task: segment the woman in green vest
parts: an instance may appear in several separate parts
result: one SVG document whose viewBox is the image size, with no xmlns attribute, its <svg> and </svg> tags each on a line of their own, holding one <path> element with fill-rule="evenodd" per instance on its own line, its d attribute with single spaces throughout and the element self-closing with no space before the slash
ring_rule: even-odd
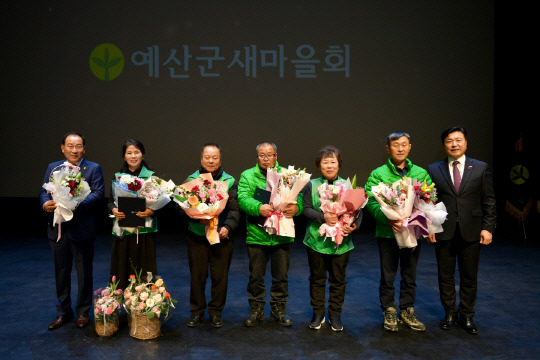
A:
<svg viewBox="0 0 540 360">
<path fill-rule="evenodd" d="M 229 196 L 226 207 L 219 216 L 218 229 L 220 242 L 211 246 L 205 235 L 205 226 L 204 221 L 189 218 L 188 225 L 188 231 L 186 236 L 188 252 L 188 259 L 191 277 L 190 282 L 190 307 L 191 315 L 187 323 L 188 327 L 198 327 L 204 318 L 205 310 L 209 313 L 212 327 L 218 328 L 222 326 L 223 322 L 221 314 L 225 306 L 228 286 L 228 274 L 232 258 L 233 246 L 232 231 L 237 227 L 240 215 L 237 192 L 238 185 L 234 178 L 223 170 L 221 164 L 221 147 L 215 143 L 206 143 L 201 150 L 201 168 L 187 178 L 186 182 L 197 179 L 203 173 L 210 173 L 215 181 L 223 181 L 227 183 L 227 191 Z M 208 274 L 210 274 L 211 284 L 211 298 L 207 304 L 205 290 Z"/>
<path fill-rule="evenodd" d="M 313 309 L 313 316 L 309 328 L 319 330 L 325 321 L 325 297 L 326 281 L 328 277 L 329 290 L 328 309 L 329 322 L 333 331 L 342 331 L 343 327 L 340 316 L 344 299 L 346 284 L 346 268 L 348 264 L 350 251 L 354 248 L 350 233 L 358 228 L 362 220 L 362 215 L 361 211 L 352 226 L 344 225 L 342 230 L 343 240 L 336 252 L 336 244 L 329 238 L 320 235 L 318 231 L 321 225 L 325 223 L 329 226 L 335 225 L 339 219 L 336 214 L 328 213 L 323 213 L 320 209 L 321 204 L 318 189 L 323 183 L 334 184 L 334 182 L 343 179 L 337 174 L 342 165 L 341 152 L 335 146 L 325 146 L 317 152 L 315 164 L 323 176 L 311 180 L 304 189 L 303 202 L 304 214 L 308 221 L 305 237 L 303 242 L 307 246 L 308 260 L 310 271 L 310 296 Z"/>
<path fill-rule="evenodd" d="M 110 273 L 111 279 L 114 274 L 118 280 L 118 288 L 123 289 L 127 287 L 130 274 L 134 274 L 134 268 L 144 274 L 148 272 L 157 273 L 156 258 L 155 235 L 157 231 L 157 224 L 155 219 L 152 219 L 151 226 L 139 229 L 138 235 L 124 230 L 122 235 L 112 232 L 113 238 L 111 260 Z M 122 168 L 113 176 L 113 182 L 122 174 L 128 174 L 147 180 L 155 174 L 144 160 L 145 152 L 144 145 L 140 141 L 133 139 L 128 139 L 124 144 L 122 148 L 122 153 L 124 162 Z M 114 216 L 116 221 L 125 218 L 125 214 L 119 211 L 114 202 L 113 191 L 112 191 L 108 202 L 109 210 Z M 139 212 L 135 215 L 145 219 L 151 218 L 154 214 L 153 210 L 147 208 L 145 211 Z"/>
</svg>

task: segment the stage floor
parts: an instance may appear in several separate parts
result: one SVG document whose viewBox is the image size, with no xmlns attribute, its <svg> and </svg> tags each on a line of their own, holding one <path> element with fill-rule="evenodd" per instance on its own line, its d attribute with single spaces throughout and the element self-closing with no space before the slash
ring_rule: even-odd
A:
<svg viewBox="0 0 540 360">
<path fill-rule="evenodd" d="M 305 247 L 298 239 L 293 247 L 289 277 L 290 300 L 287 310 L 295 322 L 291 328 L 282 328 L 269 318 L 269 305 L 265 309 L 267 318 L 261 326 L 246 328 L 242 323 L 249 310 L 246 292 L 248 277 L 248 261 L 245 244 L 240 235 L 236 235 L 235 248 L 229 279 L 228 302 L 223 313 L 224 325 L 220 330 L 212 328 L 208 319 L 198 328 L 189 328 L 185 325 L 189 317 L 189 274 L 186 245 L 181 234 L 161 233 L 157 242 L 158 270 L 166 282 L 172 297 L 178 300 L 174 315 L 162 326 L 162 336 L 154 340 L 143 341 L 130 337 L 126 323 L 112 338 L 101 338 L 95 334 L 93 325 L 79 330 L 73 321 L 58 330 L 48 331 L 47 326 L 55 316 L 53 262 L 45 236 L 29 235 L 4 235 L 0 243 L 0 251 L 4 277 L 1 296 L 3 325 L 0 329 L 0 359 L 174 359 L 178 358 L 199 359 L 314 359 L 537 359 L 540 351 L 539 312 L 536 308 L 540 303 L 540 249 L 535 241 L 513 243 L 496 238 L 493 245 L 482 248 L 479 276 L 479 290 L 475 320 L 479 328 L 479 336 L 470 335 L 460 328 L 444 331 L 437 326 L 444 313 L 439 302 L 434 247 L 426 243 L 422 245 L 418 270 L 416 314 L 427 326 L 426 333 L 415 333 L 401 326 L 396 334 L 381 330 L 382 316 L 378 299 L 379 263 L 377 247 L 372 232 L 355 234 L 355 245 L 347 271 L 348 282 L 342 318 L 345 330 L 340 333 L 333 332 L 327 324 L 318 332 L 307 328 L 312 315 L 309 298 L 307 257 Z M 94 288 L 107 286 L 111 244 L 109 235 L 99 235 L 95 245 Z M 73 300 L 76 296 L 76 275 L 73 271 Z M 267 273 L 267 287 L 270 279 Z"/>
</svg>

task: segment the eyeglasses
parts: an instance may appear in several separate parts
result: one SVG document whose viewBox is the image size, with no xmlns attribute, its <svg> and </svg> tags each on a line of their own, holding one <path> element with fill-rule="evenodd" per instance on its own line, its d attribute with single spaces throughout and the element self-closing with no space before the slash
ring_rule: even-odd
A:
<svg viewBox="0 0 540 360">
<path fill-rule="evenodd" d="M 270 154 L 266 155 L 262 154 L 258 155 L 258 158 L 262 160 L 264 159 L 264 160 L 268 159 L 272 159 L 277 155 L 275 152 L 274 154 Z"/>
</svg>

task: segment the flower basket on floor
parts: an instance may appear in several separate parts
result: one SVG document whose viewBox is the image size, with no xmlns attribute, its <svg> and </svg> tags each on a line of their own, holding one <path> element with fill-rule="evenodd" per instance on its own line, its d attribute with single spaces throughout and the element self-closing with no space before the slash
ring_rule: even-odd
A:
<svg viewBox="0 0 540 360">
<path fill-rule="evenodd" d="M 122 289 L 116 289 L 117 284 L 116 277 L 113 276 L 111 284 L 105 288 L 101 288 L 94 291 L 94 312 L 95 330 L 98 335 L 106 337 L 111 336 L 117 333 L 119 325 L 119 316 L 120 304 L 122 301 Z"/>
<path fill-rule="evenodd" d="M 124 307 L 128 315 L 128 324 L 130 331 L 130 336 L 139 339 L 146 340 L 155 338 L 161 335 L 161 325 L 172 316 L 173 311 L 176 300 L 172 299 L 166 288 L 164 281 L 159 277 L 155 276 L 148 272 L 145 281 L 141 280 L 140 272 L 136 275 L 130 275 L 130 283 L 124 293 Z"/>
</svg>

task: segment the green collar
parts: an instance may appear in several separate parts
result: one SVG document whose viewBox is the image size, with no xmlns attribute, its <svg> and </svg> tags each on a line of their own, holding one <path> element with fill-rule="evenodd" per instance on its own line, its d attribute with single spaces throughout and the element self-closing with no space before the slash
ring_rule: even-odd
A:
<svg viewBox="0 0 540 360">
<path fill-rule="evenodd" d="M 396 166 L 392 163 L 392 158 L 388 158 L 387 163 L 387 165 L 391 170 L 394 174 L 400 176 L 400 173 L 396 170 Z M 405 166 L 407 169 L 409 173 L 412 167 L 412 163 L 407 157 L 405 160 L 406 164 Z"/>
</svg>

